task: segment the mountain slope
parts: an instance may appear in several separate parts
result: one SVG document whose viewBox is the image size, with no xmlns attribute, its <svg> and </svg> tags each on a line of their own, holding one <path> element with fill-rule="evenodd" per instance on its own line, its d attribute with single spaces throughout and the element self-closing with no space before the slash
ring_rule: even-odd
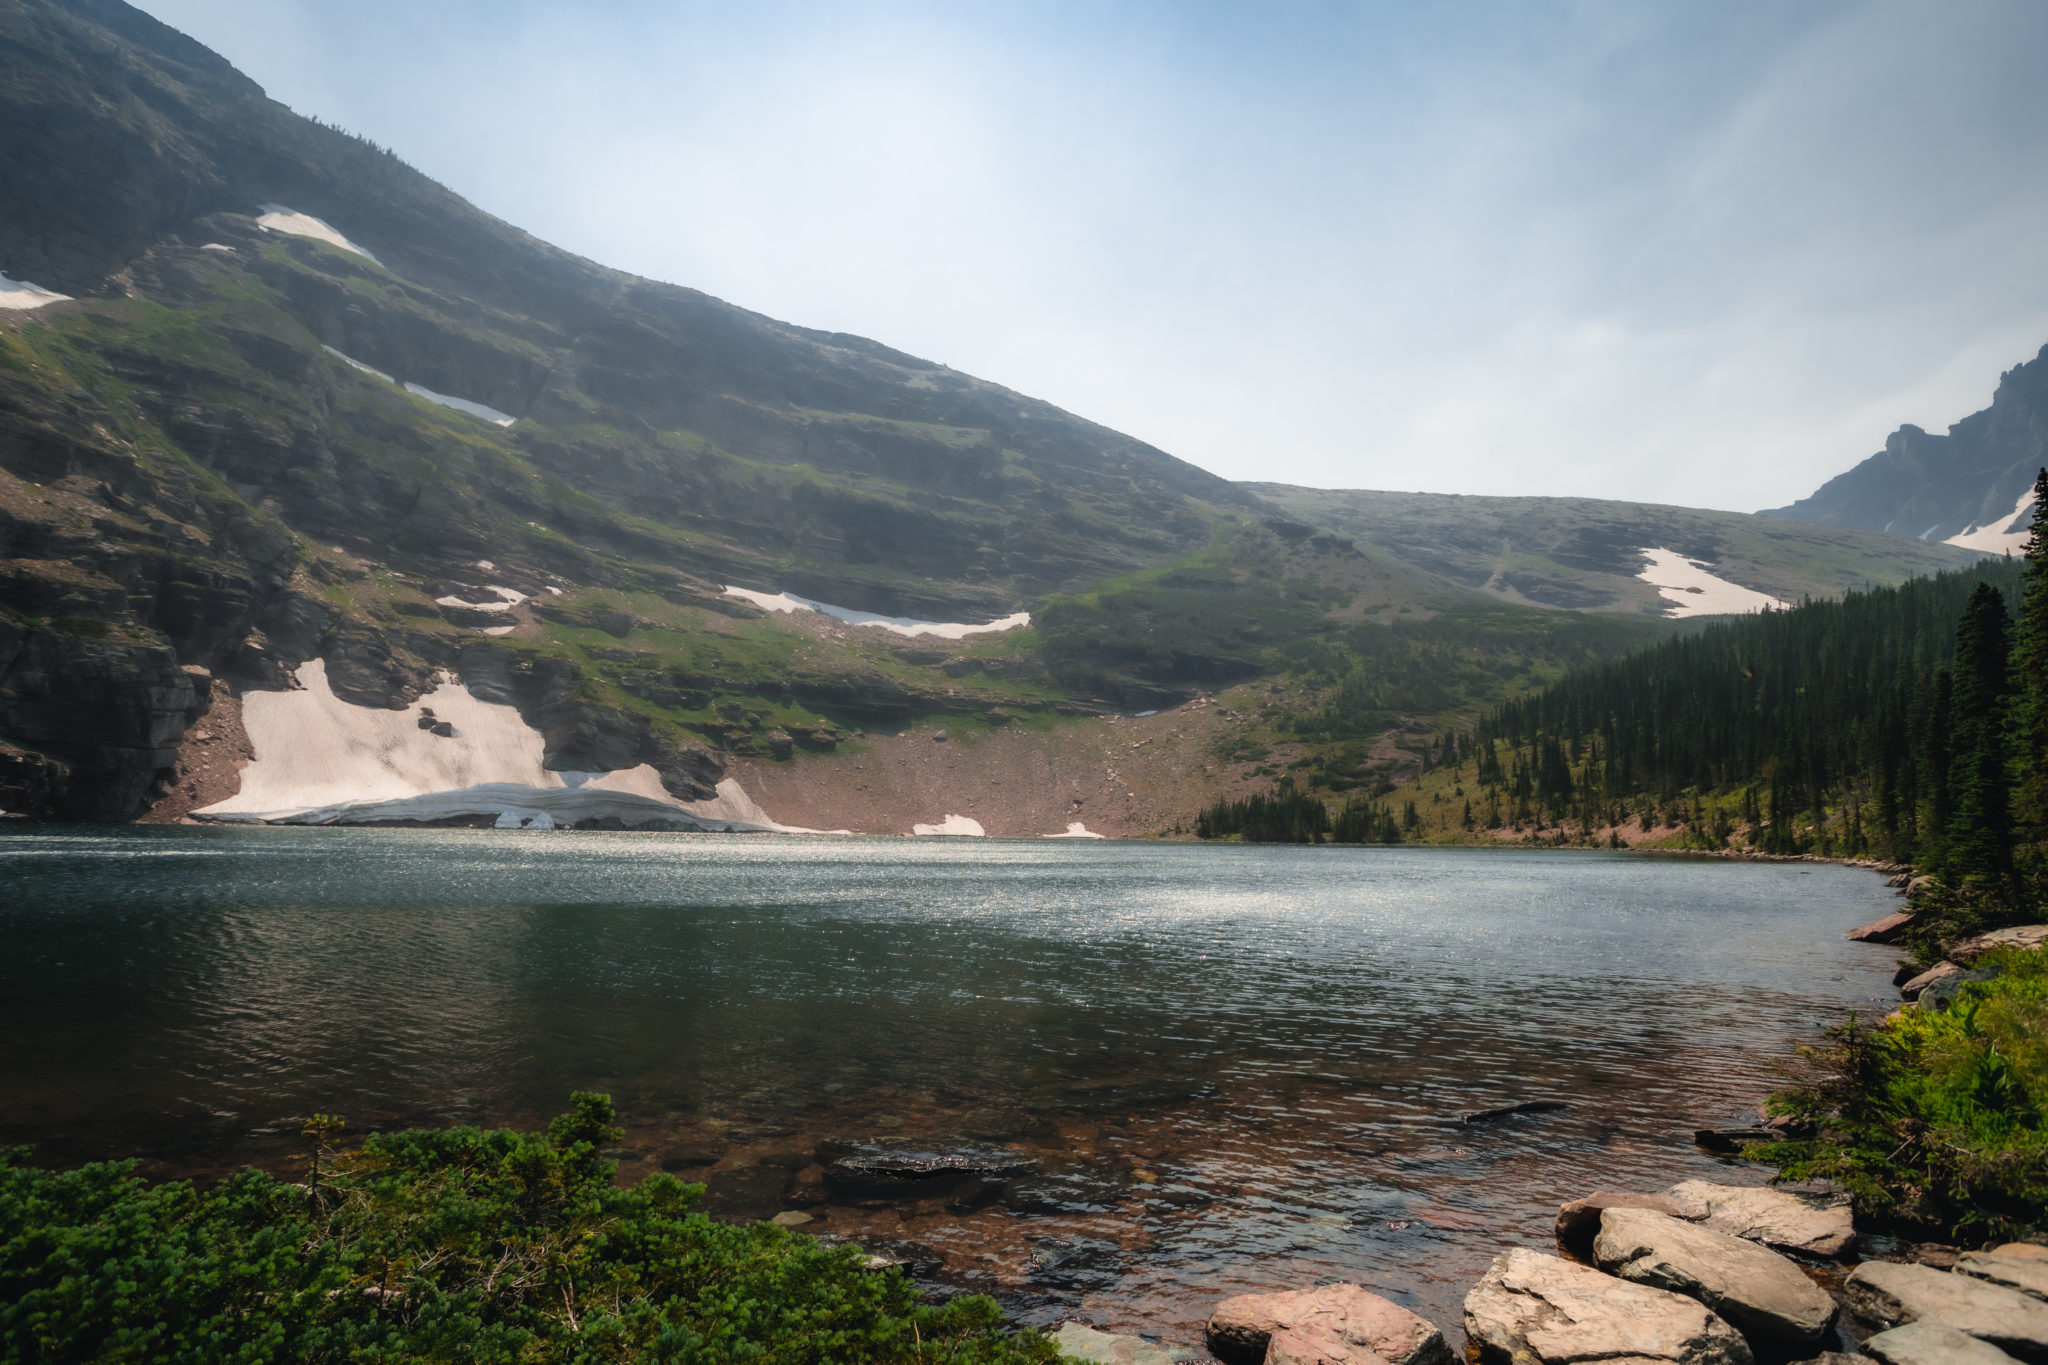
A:
<svg viewBox="0 0 2048 1365">
<path fill-rule="evenodd" d="M 175 818 L 236 793 L 240 764 L 294 743 L 274 695 L 242 715 L 241 697 L 320 688 L 366 733 L 474 741 L 429 711 L 509 705 L 490 722 L 527 755 L 496 766 L 429 745 L 435 771 L 535 775 L 583 791 L 600 772 L 647 801 L 749 812 L 721 783 L 802 769 L 845 789 L 887 733 L 997 734 L 1034 755 L 1087 753 L 1104 795 L 1133 803 L 1111 833 L 1161 829 L 1227 785 L 1272 776 L 1258 739 L 1281 709 L 1359 704 L 1315 731 L 1341 736 L 1338 781 L 1400 766 L 1380 735 L 1501 699 L 1571 663 L 1668 630 L 1667 603 L 1612 556 L 1568 582 L 1572 545 L 1661 545 L 1784 597 L 1925 571 L 1957 552 L 1853 532 L 1766 533 L 1661 511 L 1557 501 L 1480 516 L 1372 495 L 1246 489 L 1044 403 L 857 337 L 808 330 L 576 258 L 480 212 L 382 149 L 289 112 L 214 54 L 115 0 L 0 0 L 0 270 L 44 292 L 0 284 L 0 809 L 73 818 Z M 1108 710 L 1148 711 L 1280 678 L 1266 702 L 1217 708 L 1210 758 L 1162 774 L 1150 803 L 1105 762 Z M 951 787 L 911 778 L 933 749 L 903 748 L 905 803 L 868 828 L 938 821 L 948 800 L 988 801 L 994 773 L 965 765 Z M 1489 517 L 1548 525 L 1534 578 L 1520 561 L 1487 569 L 1453 544 Z M 372 725 L 348 707 L 407 713 Z"/>
<path fill-rule="evenodd" d="M 1825 483 L 1809 497 L 1760 515 L 1887 532 L 1958 544 L 1992 553 L 2016 552 L 2026 532 L 2026 507 L 2038 470 L 2048 463 L 2048 345 L 2033 358 L 2002 375 L 1990 406 L 1951 426 L 1945 435 L 1931 434 L 1914 425 L 1903 425 L 1888 438 L 1884 450 Z"/>
</svg>

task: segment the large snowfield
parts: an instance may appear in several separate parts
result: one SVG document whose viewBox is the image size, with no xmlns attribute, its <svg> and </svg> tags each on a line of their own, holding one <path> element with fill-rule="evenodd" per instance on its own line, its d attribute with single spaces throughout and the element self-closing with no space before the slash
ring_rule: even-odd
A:
<svg viewBox="0 0 2048 1365">
<path fill-rule="evenodd" d="M 2030 486 L 2019 497 L 2010 516 L 1981 526 L 1974 526 L 1959 534 L 1948 538 L 1945 543 L 1992 554 L 2020 554 L 2031 530 L 2034 490 Z"/>
<path fill-rule="evenodd" d="M 382 264 L 371 252 L 353 242 L 323 220 L 274 203 L 266 203 L 258 206 L 257 226 L 269 231 L 312 238 L 361 256 L 376 264 Z"/>
<path fill-rule="evenodd" d="M 609 772 L 556 772 L 543 767 L 543 737 L 511 706 L 485 702 L 445 674 L 437 687 L 404 711 L 354 705 L 333 694 L 323 661 L 312 660 L 298 667 L 299 691 L 244 693 L 242 719 L 255 750 L 236 795 L 194 813 L 202 817 L 226 821 L 316 824 L 490 816 L 504 827 L 546 828 L 614 817 L 627 825 L 656 821 L 676 827 L 747 832 L 806 832 L 777 824 L 731 779 L 719 783 L 715 799 L 687 804 L 669 795 L 651 765 Z M 422 719 L 452 727 L 453 736 L 440 736 L 421 726 Z"/>
<path fill-rule="evenodd" d="M 67 301 L 70 297 L 25 281 L 15 280 L 0 272 L 0 308 L 23 311 L 42 307 L 53 302 Z"/>
</svg>

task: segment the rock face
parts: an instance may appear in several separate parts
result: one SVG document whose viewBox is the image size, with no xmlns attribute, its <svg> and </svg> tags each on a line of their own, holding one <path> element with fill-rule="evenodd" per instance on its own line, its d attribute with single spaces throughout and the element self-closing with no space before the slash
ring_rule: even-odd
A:
<svg viewBox="0 0 2048 1365">
<path fill-rule="evenodd" d="M 1928 1320 L 1922 1320 L 1872 1336 L 1864 1344 L 1864 1349 L 1883 1365 L 2011 1365 L 2015 1358 L 1993 1345 L 1947 1325 Z"/>
<path fill-rule="evenodd" d="M 1680 1216 L 1741 1238 L 1804 1255 L 1839 1258 L 1852 1252 L 1857 1242 L 1852 1213 L 1846 1198 L 1820 1199 L 1769 1188 L 1724 1186 L 1702 1181 L 1686 1181 L 1672 1187 L 1665 1195 L 1679 1210 Z"/>
<path fill-rule="evenodd" d="M 1687 1365 L 1752 1365 L 1753 1355 L 1741 1336 L 1730 1324 L 1692 1298 L 1624 1281 L 1552 1256 L 1516 1247 L 1501 1254 L 1465 1300 L 1465 1329 L 1485 1365 L 1567 1365 L 1597 1361 L 1647 1365 L 1657 1362 L 1683 1362 Z"/>
<path fill-rule="evenodd" d="M 1851 1274 L 1844 1289 L 1850 1306 L 1859 1316 L 1888 1327 L 1929 1321 L 1955 1328 L 2026 1359 L 2048 1358 L 2048 1304 L 2014 1289 L 1981 1279 L 1913 1264 L 1866 1262 Z"/>
<path fill-rule="evenodd" d="M 1675 1217 L 1683 1216 L 1679 1205 L 1662 1195 L 1614 1191 L 1597 1191 L 1581 1199 L 1560 1206 L 1555 1225 L 1557 1239 L 1566 1249 L 1581 1257 L 1591 1257 L 1594 1238 L 1600 1230 L 1603 1212 L 1612 1208 L 1644 1209 Z"/>
<path fill-rule="evenodd" d="M 1440 1331 L 1425 1319 L 1355 1284 L 1333 1284 L 1308 1290 L 1231 1297 L 1216 1306 L 1204 1332 L 1209 1350 L 1228 1365 L 1254 1365 L 1283 1359 L 1309 1365 L 1321 1359 L 1333 1365 L 1371 1365 L 1382 1360 L 1392 1365 L 1451 1365 L 1453 1356 Z"/>
<path fill-rule="evenodd" d="M 1598 1267 L 1631 1282 L 1680 1293 L 1699 1301 L 1739 1329 L 1752 1344 L 1786 1348 L 1810 1347 L 1818 1343 L 1836 1314 L 1833 1300 L 1789 1259 L 1751 1241 L 1649 1210 L 1613 1208 L 1604 1212 L 1592 1254 Z"/>
</svg>

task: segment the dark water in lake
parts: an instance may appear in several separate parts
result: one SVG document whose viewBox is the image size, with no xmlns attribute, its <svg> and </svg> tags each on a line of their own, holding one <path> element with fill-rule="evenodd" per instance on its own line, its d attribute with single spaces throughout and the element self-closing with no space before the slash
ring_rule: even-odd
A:
<svg viewBox="0 0 2048 1365">
<path fill-rule="evenodd" d="M 1043 1196 L 979 1208 L 815 1206 L 809 1231 L 907 1247 L 940 1282 L 995 1291 L 1032 1322 L 1072 1315 L 1189 1344 L 1220 1294 L 1346 1278 L 1373 1285 L 1457 1331 L 1462 1294 L 1502 1245 L 1547 1245 L 1555 1205 L 1597 1187 L 1656 1188 L 1694 1175 L 1755 1184 L 1763 1174 L 1695 1150 L 1692 1128 L 1744 1120 L 1788 1050 L 1849 1008 L 1885 1008 L 1893 954 L 1841 938 L 1891 905 L 1878 877 L 1853 869 L 1588 853 L 306 829 L 137 829 L 0 835 L 0 1142 L 33 1142 L 47 1163 L 139 1154 L 159 1173 L 209 1175 L 251 1162 L 288 1170 L 299 1115 L 332 1110 L 360 1129 L 455 1121 L 539 1126 L 574 1088 L 610 1090 L 625 1116 L 622 1179 L 667 1166 L 708 1183 L 716 1210 L 765 1217 L 815 1189 L 818 1143 L 885 1136 L 1006 1142 L 1043 1163 Z M 1469 1127 L 1463 1114 L 1542 1097 L 1570 1108 Z"/>
</svg>

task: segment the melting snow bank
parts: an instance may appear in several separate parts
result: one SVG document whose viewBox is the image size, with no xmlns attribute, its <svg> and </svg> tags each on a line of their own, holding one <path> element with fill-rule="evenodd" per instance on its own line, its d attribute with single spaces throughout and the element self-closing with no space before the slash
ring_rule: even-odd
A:
<svg viewBox="0 0 2048 1365">
<path fill-rule="evenodd" d="M 722 593 L 740 598 L 772 612 L 815 611 L 852 625 L 872 625 L 909 637 L 929 635 L 956 640 L 972 634 L 1002 632 L 1029 626 L 1031 622 L 1030 612 L 1022 612 L 984 624 L 927 621 L 885 616 L 818 602 L 788 593 L 770 594 L 727 585 Z"/>
<path fill-rule="evenodd" d="M 358 371 L 403 389 L 407 392 L 426 401 L 467 414 L 501 427 L 510 427 L 518 418 L 481 403 L 438 393 L 413 382 L 401 382 L 389 374 L 347 355 L 334 347 L 323 344 L 322 350 Z"/>
<path fill-rule="evenodd" d="M 1089 831 L 1086 827 L 1084 822 L 1071 822 L 1063 833 L 1047 835 L 1040 837 L 1051 839 L 1104 839 L 1103 835 Z"/>
<path fill-rule="evenodd" d="M 936 836 L 985 837 L 985 830 L 979 822 L 971 818 L 955 814 L 948 814 L 940 824 L 915 824 L 911 832 L 913 836 Z"/>
<path fill-rule="evenodd" d="M 1716 576 L 1702 564 L 1664 548 L 1645 547 L 1640 550 L 1651 562 L 1635 576 L 1656 588 L 1666 600 L 1672 617 L 1746 613 L 1785 608 L 1790 604 Z"/>
<path fill-rule="evenodd" d="M 500 427 L 510 427 L 517 419 L 511 415 L 477 402 L 438 393 L 409 381 L 402 386 L 409 392 L 430 402 L 477 417 Z"/>
<path fill-rule="evenodd" d="M 488 585 L 486 590 L 496 595 L 496 600 L 481 602 L 469 602 L 453 594 L 434 599 L 437 605 L 489 612 L 504 612 L 527 599 L 527 595 L 511 588 L 498 585 Z"/>
<path fill-rule="evenodd" d="M 301 691 L 244 693 L 243 720 L 256 754 L 233 797 L 193 813 L 204 819 L 244 823 L 330 824 L 494 818 L 502 828 L 547 828 L 598 823 L 627 827 L 740 832 L 817 832 L 782 826 L 766 815 L 735 780 L 722 781 L 712 800 L 684 804 L 668 794 L 651 765 L 604 773 L 548 771 L 543 765 L 543 739 L 512 706 L 483 702 L 449 679 L 405 711 L 356 706 L 335 696 L 326 680 L 324 661 L 313 660 L 298 667 Z"/>
<path fill-rule="evenodd" d="M 1991 554 L 2020 554 L 2031 530 L 2031 512 L 2034 501 L 2034 491 L 2030 486 L 2020 495 L 2011 515 L 1980 526 L 1972 526 L 1962 533 L 1948 538 L 1944 543 Z"/>
<path fill-rule="evenodd" d="M 273 203 L 258 205 L 258 226 L 269 231 L 312 238 L 364 257 L 376 264 L 382 265 L 373 254 L 351 241 L 323 220 Z"/>
<path fill-rule="evenodd" d="M 68 301 L 70 297 L 25 281 L 17 281 L 0 272 L 0 308 L 15 310 L 29 310 L 42 307 L 53 302 Z"/>
</svg>

